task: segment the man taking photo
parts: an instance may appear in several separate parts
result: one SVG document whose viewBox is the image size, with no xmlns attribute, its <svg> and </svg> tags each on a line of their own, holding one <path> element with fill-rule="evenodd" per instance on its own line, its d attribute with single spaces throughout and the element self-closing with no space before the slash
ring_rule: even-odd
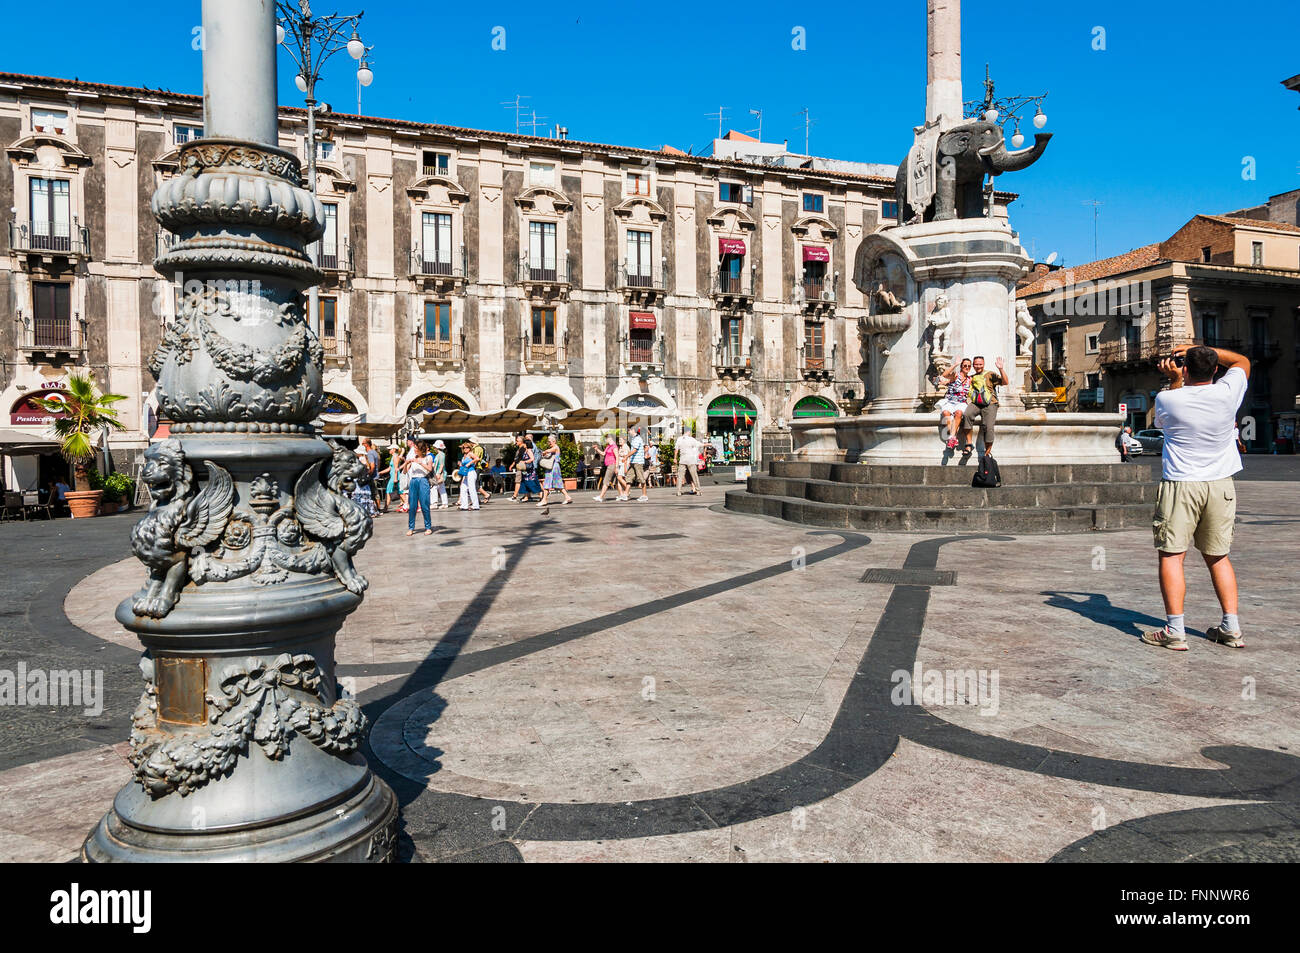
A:
<svg viewBox="0 0 1300 953">
<path fill-rule="evenodd" d="M 1162 479 L 1158 492 L 1153 529 L 1159 564 L 1159 580 L 1168 622 L 1162 629 L 1142 633 L 1144 643 L 1180 651 L 1187 649 L 1184 621 L 1185 576 L 1184 559 L 1189 546 L 1194 544 L 1204 558 L 1223 613 L 1221 623 L 1206 630 L 1207 639 L 1235 648 L 1244 647 L 1238 619 L 1238 593 L 1235 573 L 1228 557 L 1236 510 L 1234 474 L 1243 468 L 1235 439 L 1236 413 L 1247 391 L 1250 362 L 1246 357 L 1224 349 L 1184 345 L 1174 348 L 1174 358 L 1161 360 L 1159 370 L 1169 378 L 1169 389 L 1156 396 L 1154 426 L 1163 430 Z M 1213 378 L 1218 365 L 1227 369 L 1216 383 Z"/>
</svg>

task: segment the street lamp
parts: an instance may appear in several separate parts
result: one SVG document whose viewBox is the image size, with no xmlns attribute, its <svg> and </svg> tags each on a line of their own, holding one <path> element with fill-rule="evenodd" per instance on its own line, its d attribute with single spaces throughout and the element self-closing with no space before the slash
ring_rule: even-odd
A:
<svg viewBox="0 0 1300 953">
<path fill-rule="evenodd" d="M 285 48 L 299 69 L 293 80 L 306 99 L 308 152 L 307 163 L 310 193 L 316 194 L 316 168 L 317 154 L 315 116 L 318 111 L 327 111 L 315 99 L 315 88 L 325 62 L 336 52 L 344 48 L 352 58 L 360 61 L 356 76 L 359 86 L 369 86 L 373 81 L 373 72 L 363 58 L 372 47 L 367 47 L 359 36 L 358 27 L 364 11 L 355 15 L 331 15 L 313 17 L 309 0 L 298 0 L 296 7 L 285 0 L 276 4 L 279 15 L 276 27 L 277 44 Z M 309 292 L 309 325 L 319 338 L 318 290 L 314 284 Z M 313 264 L 319 265 L 319 243 L 314 243 L 311 249 Z M 358 90 L 358 112 L 360 112 L 360 94 Z"/>
<path fill-rule="evenodd" d="M 986 122 L 1004 125 L 1014 121 L 1014 133 L 1010 138 L 1013 148 L 1019 148 L 1024 142 L 1024 137 L 1020 130 L 1020 119 L 1017 113 L 1023 108 L 1031 104 L 1035 105 L 1036 111 L 1032 118 L 1032 124 L 1037 129 L 1041 129 L 1046 125 L 1047 117 L 1042 108 L 1042 103 L 1048 94 L 1033 96 L 1016 96 L 995 98 L 993 82 L 986 63 L 985 95 L 981 101 L 971 101 L 964 104 L 964 113 L 967 118 L 980 118 Z"/>
</svg>

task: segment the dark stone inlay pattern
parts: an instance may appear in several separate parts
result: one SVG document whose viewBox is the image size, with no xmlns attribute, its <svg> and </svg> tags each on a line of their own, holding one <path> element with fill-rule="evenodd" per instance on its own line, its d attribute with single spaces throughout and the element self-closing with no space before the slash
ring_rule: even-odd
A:
<svg viewBox="0 0 1300 953">
<path fill-rule="evenodd" d="M 933 571 L 883 568 L 869 568 L 859 580 L 863 583 L 929 586 L 956 586 L 957 574 L 956 570 L 937 570 Z"/>
</svg>

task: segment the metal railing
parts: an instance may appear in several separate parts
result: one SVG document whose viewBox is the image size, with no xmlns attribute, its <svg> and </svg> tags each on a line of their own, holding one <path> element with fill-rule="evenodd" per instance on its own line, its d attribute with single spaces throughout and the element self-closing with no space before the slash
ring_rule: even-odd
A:
<svg viewBox="0 0 1300 953">
<path fill-rule="evenodd" d="M 1253 341 L 1246 345 L 1244 354 L 1250 359 L 1257 362 L 1277 360 L 1281 353 L 1281 345 L 1276 339 L 1267 341 Z"/>
<path fill-rule="evenodd" d="M 345 239 L 341 244 L 330 244 L 320 243 L 318 247 L 319 254 L 318 259 L 320 268 L 326 271 L 353 273 L 353 253 L 349 241 Z"/>
<path fill-rule="evenodd" d="M 336 332 L 332 334 L 322 333 L 320 341 L 326 357 L 338 359 L 344 357 L 346 353 L 346 336 Z"/>
<path fill-rule="evenodd" d="M 446 340 L 422 338 L 417 344 L 418 350 L 417 355 L 419 359 L 451 363 L 462 362 L 463 347 L 461 343 Z"/>
<path fill-rule="evenodd" d="M 422 175 L 427 177 L 432 176 L 449 177 L 449 167 L 442 165 L 422 165 Z"/>
<path fill-rule="evenodd" d="M 624 363 L 635 365 L 662 366 L 665 362 L 665 343 L 662 336 L 658 336 L 650 340 L 634 338 L 628 338 L 623 343 Z"/>
<path fill-rule="evenodd" d="M 76 224 L 75 218 L 72 224 L 52 222 L 43 224 L 38 228 L 28 223 L 10 222 L 9 232 L 10 250 L 24 252 L 44 251 L 74 255 L 89 256 L 89 227 Z"/>
<path fill-rule="evenodd" d="M 807 374 L 832 374 L 834 365 L 833 354 L 828 356 L 824 347 L 810 350 L 806 345 L 799 348 L 798 356 L 800 372 Z"/>
<path fill-rule="evenodd" d="M 638 266 L 623 260 L 618 267 L 618 280 L 620 288 L 645 289 L 664 289 L 662 269 L 656 266 Z"/>
<path fill-rule="evenodd" d="M 712 293 L 716 296 L 752 296 L 752 275 L 750 270 L 743 267 L 738 275 L 723 270 L 715 271 L 713 278 L 713 286 Z"/>
<path fill-rule="evenodd" d="M 566 354 L 566 347 L 562 344 L 546 344 L 534 343 L 530 338 L 523 338 L 523 360 L 527 363 L 541 363 L 567 365 Z"/>
<path fill-rule="evenodd" d="M 1101 345 L 1099 353 L 1099 361 L 1103 365 L 1136 363 L 1156 360 L 1160 350 L 1156 341 L 1134 341 L 1122 340 Z"/>
<path fill-rule="evenodd" d="M 21 347 L 28 350 L 59 351 L 77 351 L 84 350 L 86 333 L 85 323 L 78 314 L 71 317 L 42 318 L 32 317 L 23 318 L 20 330 Z"/>
<path fill-rule="evenodd" d="M 570 264 L 568 259 L 561 261 L 550 259 L 531 260 L 529 256 L 525 255 L 520 258 L 519 273 L 521 281 L 553 284 L 570 283 Z"/>
<path fill-rule="evenodd" d="M 736 345 L 724 340 L 718 342 L 715 347 L 715 369 L 731 369 L 740 368 L 752 370 L 754 349 L 753 342 L 743 343 Z"/>
<path fill-rule="evenodd" d="M 428 248 L 417 246 L 410 253 L 410 274 L 444 277 L 466 278 L 468 257 L 466 248 L 462 247 L 458 254 L 450 252 L 442 253 L 440 249 Z"/>
<path fill-rule="evenodd" d="M 177 246 L 181 239 L 176 235 L 165 229 L 157 229 L 156 235 L 155 259 L 159 258 Z"/>
<path fill-rule="evenodd" d="M 833 303 L 835 299 L 833 281 L 826 278 L 818 279 L 803 279 L 801 283 L 804 301 L 806 304 L 825 303 Z"/>
</svg>

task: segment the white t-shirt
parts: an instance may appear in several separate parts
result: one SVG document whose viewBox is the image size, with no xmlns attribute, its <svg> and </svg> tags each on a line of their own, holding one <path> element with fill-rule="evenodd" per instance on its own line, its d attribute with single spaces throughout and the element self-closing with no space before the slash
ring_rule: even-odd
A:
<svg viewBox="0 0 1300 953">
<path fill-rule="evenodd" d="M 695 437 L 687 435 L 678 439 L 675 447 L 680 464 L 688 466 L 693 465 L 699 466 L 701 445 Z"/>
<path fill-rule="evenodd" d="M 1229 368 L 1220 380 L 1212 384 L 1183 387 L 1162 392 L 1156 396 L 1154 425 L 1163 430 L 1162 477 L 1174 481 L 1212 481 L 1229 477 L 1243 469 L 1235 439 L 1236 413 L 1246 393 L 1248 380 L 1242 368 Z"/>
</svg>

